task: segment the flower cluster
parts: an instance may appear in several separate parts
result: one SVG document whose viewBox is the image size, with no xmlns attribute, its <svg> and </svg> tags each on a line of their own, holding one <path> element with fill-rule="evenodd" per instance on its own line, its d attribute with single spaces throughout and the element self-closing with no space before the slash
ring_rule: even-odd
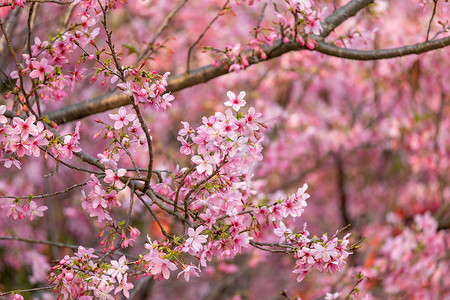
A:
<svg viewBox="0 0 450 300">
<path fill-rule="evenodd" d="M 313 1 L 307 0 L 285 0 L 286 5 L 284 12 L 274 11 L 275 19 L 273 23 L 279 26 L 278 32 L 273 27 L 265 28 L 258 26 L 252 29 L 250 33 L 254 34 L 254 38 L 247 40 L 247 47 L 241 45 L 241 43 L 226 46 L 224 50 L 216 49 L 212 47 L 204 47 L 205 52 L 211 50 L 216 53 L 225 55 L 225 59 L 221 61 L 222 65 L 227 66 L 229 72 L 235 71 L 236 72 L 246 68 L 249 64 L 245 50 L 252 50 L 252 53 L 259 53 L 261 59 L 266 59 L 267 55 L 264 50 L 264 47 L 273 45 L 276 39 L 281 38 L 285 44 L 292 40 L 296 42 L 300 42 L 302 46 L 306 45 L 309 49 L 313 49 L 316 43 L 309 35 L 319 35 L 323 30 L 321 23 L 323 21 L 326 9 L 321 10 L 313 9 Z M 212 64 L 215 68 L 219 66 L 219 58 L 216 58 Z"/>
<path fill-rule="evenodd" d="M 54 156 L 60 159 L 67 157 L 70 159 L 73 157 L 73 153 L 81 151 L 79 140 L 79 128 L 81 123 L 77 122 L 75 130 L 70 134 L 63 136 L 55 136 L 51 131 L 47 130 L 41 121 L 36 122 L 36 118 L 33 114 L 25 119 L 17 117 L 13 118 L 11 125 L 5 124 L 7 120 L 3 115 L 6 110 L 6 106 L 2 105 L 0 108 L 0 155 L 10 154 L 9 158 L 3 158 L 5 168 L 10 168 L 13 164 L 20 169 L 20 163 L 18 159 L 24 156 L 30 156 L 39 157 L 41 153 L 41 149 L 45 151 L 46 158 L 49 152 Z"/>
<path fill-rule="evenodd" d="M 17 6 L 24 8 L 24 4 L 27 2 L 24 0 L 1 0 L 0 2 L 0 6 L 6 6 L 10 5 L 12 8 L 13 9 Z"/>
<path fill-rule="evenodd" d="M 30 221 L 31 221 L 36 217 L 42 217 L 44 216 L 43 212 L 47 210 L 49 208 L 46 206 L 42 206 L 38 207 L 35 201 L 32 201 L 32 200 L 21 205 L 20 200 L 15 200 L 10 206 L 10 207 L 6 216 L 8 217 L 12 215 L 14 219 L 23 219 L 29 217 Z"/>
<path fill-rule="evenodd" d="M 91 217 L 97 217 L 98 222 L 101 222 L 105 220 L 112 220 L 109 211 L 115 206 L 121 207 L 120 201 L 118 200 L 118 196 L 115 183 L 120 179 L 119 175 L 121 174 L 124 175 L 124 169 L 119 169 L 117 173 L 109 169 L 108 170 L 107 176 L 103 179 L 107 183 L 113 182 L 113 186 L 103 187 L 103 186 L 95 175 L 91 174 L 91 180 L 87 184 L 91 189 L 88 195 L 86 195 L 84 189 L 82 192 L 83 197 L 82 200 L 82 207 L 89 213 Z"/>
<path fill-rule="evenodd" d="M 190 155 L 196 169 L 190 171 L 185 169 L 176 172 L 163 183 L 155 185 L 154 189 L 176 203 L 177 196 L 189 205 L 190 212 L 195 212 L 202 225 L 188 229 L 188 238 L 178 240 L 179 245 L 173 251 L 158 245 L 154 247 L 159 249 L 158 258 L 164 248 L 168 256 L 174 256 L 174 251 L 179 255 L 186 253 L 200 257 L 200 266 L 205 267 L 212 256 L 222 258 L 231 258 L 245 249 L 254 238 L 249 235 L 250 231 L 258 232 L 264 224 L 279 224 L 274 234 L 280 237 L 280 247 L 285 247 L 296 254 L 298 264 L 294 272 L 306 274 L 313 267 L 324 272 L 338 271 L 348 256 L 348 234 L 342 241 L 335 237 L 329 240 L 325 235 L 321 239 L 310 238 L 305 226 L 302 232 L 293 234 L 282 221 L 289 217 L 295 218 L 301 216 L 309 196 L 306 192 L 306 184 L 295 193 L 286 198 L 266 203 L 256 203 L 249 197 L 252 193 L 250 182 L 252 166 L 261 158 L 261 148 L 262 137 L 260 130 L 264 125 L 256 120 L 261 116 L 251 107 L 246 115 L 238 111 L 246 104 L 244 91 L 237 96 L 233 92 L 228 92 L 228 100 L 224 105 L 232 107 L 236 115 L 229 109 L 224 114 L 218 113 L 208 118 L 204 116 L 202 125 L 194 129 L 187 122 L 183 122 L 183 128 L 179 132 L 178 140 L 182 143 L 181 154 Z M 305 264 L 303 253 L 308 252 L 315 256 Z M 176 189 L 172 186 L 181 180 L 181 184 Z M 204 183 L 209 179 L 209 184 Z"/>
<path fill-rule="evenodd" d="M 103 180 L 108 186 L 102 185 L 96 175 L 91 175 L 92 180 L 87 183 L 91 189 L 88 195 L 83 191 L 82 207 L 89 213 L 91 217 L 97 217 L 99 222 L 106 220 L 112 220 L 109 212 L 114 206 L 121 207 L 117 192 L 125 186 L 121 179 L 126 174 L 126 170 L 122 168 L 118 168 L 118 163 L 121 158 L 128 156 L 132 161 L 138 150 L 148 151 L 148 147 L 144 131 L 134 113 L 127 113 L 126 107 L 121 107 L 116 114 L 109 114 L 110 119 L 114 121 L 114 125 L 107 124 L 99 120 L 96 121 L 105 127 L 93 136 L 94 140 L 103 134 L 103 138 L 110 141 L 108 146 L 103 153 L 96 154 L 100 161 L 106 168 Z"/>
<path fill-rule="evenodd" d="M 385 278 L 383 289 L 392 293 L 397 293 L 401 291 L 406 291 L 407 298 L 426 298 L 431 299 L 436 297 L 439 293 L 441 284 L 448 287 L 449 281 L 439 275 L 449 272 L 449 267 L 447 262 L 444 258 L 447 252 L 446 240 L 444 231 L 438 231 L 438 225 L 436 221 L 428 211 L 427 213 L 415 216 L 412 226 L 403 226 L 400 222 L 403 228 L 393 228 L 392 230 L 396 232 L 396 236 L 388 237 L 382 248 L 378 264 L 382 268 L 374 268 L 374 276 Z M 417 285 L 429 287 L 429 290 L 417 289 Z M 442 259 L 436 259 L 437 256 Z"/>
<path fill-rule="evenodd" d="M 208 118 L 203 116 L 203 124 L 194 130 L 187 122 L 183 122 L 184 128 L 180 130 L 178 139 L 182 144 L 181 152 L 186 155 L 196 154 L 191 159 L 196 165 L 196 171 L 198 175 L 210 176 L 219 165 L 223 164 L 223 168 L 221 174 L 234 174 L 235 178 L 231 178 L 232 181 L 237 181 L 237 176 L 241 176 L 257 161 L 262 159 L 261 153 L 262 147 L 261 145 L 263 138 L 259 128 L 264 125 L 256 120 L 262 115 L 256 112 L 254 108 L 250 108 L 246 114 L 239 113 L 235 116 L 231 110 L 227 110 L 224 114 L 219 112 Z M 237 112 L 246 103 L 243 99 L 245 93 L 241 92 L 237 98 L 233 92 L 228 92 L 229 100 L 224 104 L 232 107 Z"/>
<path fill-rule="evenodd" d="M 299 246 L 295 254 L 296 260 L 296 265 L 293 273 L 298 274 L 297 281 L 301 282 L 311 269 L 315 268 L 324 274 L 328 272 L 333 273 L 341 270 L 341 268 L 345 263 L 346 258 L 352 253 L 348 251 L 348 247 L 349 242 L 348 238 L 350 234 L 345 235 L 341 241 L 336 236 L 329 241 L 326 235 L 322 236 L 321 240 L 311 239 L 308 237 L 309 233 L 305 227 L 300 238 L 293 235 L 288 237 L 287 240 Z"/>
<path fill-rule="evenodd" d="M 167 72 L 162 76 L 157 75 L 152 73 L 150 74 L 143 71 L 138 72 L 133 70 L 132 72 L 134 76 L 133 80 L 117 84 L 117 86 L 123 90 L 124 94 L 134 98 L 135 104 L 142 103 L 157 110 L 164 111 L 172 106 L 170 102 L 174 100 L 174 96 L 169 93 L 164 93 L 167 85 L 167 77 L 171 74 Z"/>
<path fill-rule="evenodd" d="M 56 291 L 65 297 L 84 296 L 112 299 L 111 293 L 122 291 L 126 297 L 132 284 L 127 281 L 127 276 L 151 276 L 156 280 L 168 279 L 174 271 L 180 270 L 177 276 L 189 281 L 192 276 L 198 276 L 213 258 L 230 259 L 247 250 L 251 244 L 268 250 L 275 245 L 295 255 L 297 262 L 294 273 L 299 273 L 299 281 L 314 267 L 325 273 L 338 271 L 348 256 L 348 235 L 341 240 L 335 236 L 329 240 L 325 234 L 321 239 L 310 238 L 305 226 L 301 232 L 294 233 L 283 223 L 302 215 L 309 197 L 306 184 L 286 198 L 273 201 L 266 200 L 259 202 L 254 198 L 250 180 L 255 163 L 261 159 L 264 123 L 259 122 L 261 115 L 252 107 L 246 112 L 241 112 L 246 103 L 244 91 L 237 95 L 228 91 L 225 105 L 233 108 L 202 119 L 202 124 L 194 129 L 189 123 L 183 122 L 178 138 L 182 145 L 180 149 L 182 154 L 190 156 L 193 168 L 178 168 L 156 183 L 151 183 L 151 191 L 141 194 L 142 200 L 169 212 L 184 222 L 188 229 L 180 236 L 164 234 L 168 239 L 164 242 L 152 240 L 149 235 L 145 246 L 146 250 L 136 262 L 126 263 L 126 257 L 111 261 L 109 265 L 103 262 L 99 266 L 92 252 L 81 249 L 73 258 L 65 257 L 51 276 L 57 285 Z M 118 157 L 135 150 L 128 146 L 135 135 L 130 124 L 137 121 L 135 114 L 127 112 L 125 108 L 120 108 L 118 114 L 109 114 L 115 125 L 104 124 L 105 138 L 111 140 L 110 146 L 102 155 L 102 160 L 107 168 L 104 175 L 97 176 L 92 174 L 88 185 L 91 189 L 87 197 L 83 191 L 83 207 L 99 221 L 112 221 L 109 211 L 114 205 L 120 206 L 116 192 L 124 187 L 126 169 L 117 168 Z M 114 251 L 115 234 L 121 232 L 121 247 L 132 245 L 141 232 L 122 221 L 116 226 L 108 222 L 99 235 L 105 250 Z M 276 227 L 274 234 L 280 238 L 279 243 L 269 244 L 258 241 L 258 235 L 263 226 Z M 111 227 L 109 235 L 104 234 L 106 227 Z M 102 176 L 105 183 L 110 185 L 104 186 L 99 180 Z M 130 238 L 126 237 L 125 230 L 130 231 Z M 130 264 L 135 266 L 132 274 Z"/>
<path fill-rule="evenodd" d="M 66 256 L 60 261 L 58 265 L 54 266 L 50 275 L 50 282 L 55 284 L 54 291 L 58 293 L 60 299 L 99 299 L 112 300 L 116 298 L 109 293 L 113 292 L 115 295 L 122 292 L 125 297 L 129 299 L 129 290 L 133 288 L 133 284 L 128 281 L 128 274 L 125 272 L 129 269 L 125 256 L 123 256 L 117 261 L 112 259 L 111 264 L 103 263 L 99 264 L 92 262 L 99 257 L 94 254 L 94 249 L 86 249 L 80 245 L 76 254 L 72 257 Z"/>
<path fill-rule="evenodd" d="M 307 36 L 311 34 L 318 35 L 323 31 L 321 24 L 323 20 L 326 9 L 320 10 L 313 9 L 313 2 L 309 0 L 286 0 L 287 9 L 284 13 L 274 12 L 276 19 L 274 23 L 280 27 L 279 31 L 284 42 L 287 43 L 291 39 L 301 43 L 304 47 L 305 43 L 309 49 L 313 49 L 315 45 L 315 41 Z"/>
<path fill-rule="evenodd" d="M 82 24 L 72 26 L 69 30 L 47 41 L 41 41 L 39 37 L 35 37 L 33 46 L 31 45 L 32 54 L 22 54 L 25 66 L 18 70 L 12 72 L 11 77 L 15 79 L 21 79 L 16 81 L 17 88 L 11 92 L 7 93 L 6 97 L 13 95 L 20 99 L 34 95 L 39 95 L 43 102 L 62 101 L 67 95 L 66 88 L 70 86 L 72 90 L 77 82 L 82 80 L 82 76 L 86 69 L 79 67 L 79 63 L 84 60 L 85 54 L 72 68 L 70 58 L 75 49 L 94 43 L 95 37 L 99 34 L 100 28 L 91 29 L 98 21 L 98 14 L 95 9 L 87 7 L 84 11 L 79 13 L 80 23 Z M 33 84 L 36 88 L 26 92 L 27 83 L 26 78 L 32 80 Z"/>
</svg>

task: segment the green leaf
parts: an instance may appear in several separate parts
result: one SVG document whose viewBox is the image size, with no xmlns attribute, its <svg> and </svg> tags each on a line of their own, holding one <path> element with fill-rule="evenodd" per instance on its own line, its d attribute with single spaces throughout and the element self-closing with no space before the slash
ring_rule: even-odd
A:
<svg viewBox="0 0 450 300">
<path fill-rule="evenodd" d="M 134 53 L 136 53 L 138 55 L 140 54 L 138 50 L 134 46 L 126 44 L 122 44 L 122 46 L 128 49 L 128 55 L 130 55 Z"/>
</svg>

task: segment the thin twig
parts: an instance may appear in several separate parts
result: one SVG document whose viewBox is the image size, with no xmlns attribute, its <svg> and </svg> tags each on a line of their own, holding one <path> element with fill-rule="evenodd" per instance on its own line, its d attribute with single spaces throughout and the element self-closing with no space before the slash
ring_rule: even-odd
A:
<svg viewBox="0 0 450 300">
<path fill-rule="evenodd" d="M 160 230 L 163 235 L 171 240 L 173 240 L 173 236 L 167 233 L 159 220 L 151 208 L 151 206 L 144 200 L 140 194 L 136 193 L 136 194 L 141 201 L 150 213 L 159 226 Z"/>
<path fill-rule="evenodd" d="M 69 244 L 51 241 L 45 240 L 41 240 L 25 238 L 14 236 L 0 236 L 0 240 L 11 240 L 24 242 L 36 244 L 44 244 L 59 247 L 65 248 L 78 249 L 80 245 Z"/>
<path fill-rule="evenodd" d="M 64 5 L 73 3 L 73 0 L 68 1 L 52 0 L 26 0 L 27 3 L 53 3 L 61 5 Z M 10 6 L 13 4 L 11 3 L 2 3 L 4 4 L 0 4 L 0 7 L 5 7 Z"/>
<path fill-rule="evenodd" d="M 174 216 L 180 220 L 181 221 L 188 224 L 189 226 L 193 227 L 194 225 L 188 218 L 186 221 L 185 217 L 178 212 L 174 212 L 173 209 L 170 208 L 165 205 L 164 204 L 155 194 L 152 189 L 150 189 L 146 191 L 146 195 L 149 196 L 152 201 L 160 208 L 166 212 Z"/>
<path fill-rule="evenodd" d="M 120 74 L 116 72 L 107 66 L 100 60 L 95 57 L 94 56 L 94 60 L 104 67 L 104 69 L 111 73 L 111 74 L 115 75 L 120 78 L 124 77 Z M 74 44 L 76 44 L 79 48 L 79 49 L 83 51 L 85 54 L 89 56 L 90 55 L 89 52 L 82 47 L 76 39 L 74 42 Z M 122 70 L 117 69 L 120 71 Z"/>
<path fill-rule="evenodd" d="M 143 118 L 138 105 L 136 104 L 134 100 L 134 96 L 130 97 L 131 102 L 139 120 L 141 126 L 143 130 L 146 137 L 149 154 L 149 161 L 148 166 L 147 177 L 144 184 L 144 193 L 149 188 L 151 176 L 152 176 L 153 162 L 154 159 L 153 154 L 153 150 L 151 136 L 150 136 L 148 128 Z"/>
<path fill-rule="evenodd" d="M 30 7 L 29 12 L 27 23 L 28 30 L 27 33 L 26 47 L 31 58 L 32 50 L 31 52 L 31 47 L 32 33 L 35 19 L 37 11 L 37 7 L 38 3 L 32 3 Z"/>
<path fill-rule="evenodd" d="M 221 10 L 206 27 L 194 43 L 190 46 L 188 50 L 187 61 L 187 66 L 186 73 L 189 74 L 190 72 L 190 60 L 192 51 L 195 46 L 196 46 L 206 33 L 213 24 L 222 14 L 222 13 L 226 8 L 230 0 L 227 0 L 225 4 L 223 6 Z"/>
<path fill-rule="evenodd" d="M 76 184 L 69 187 L 63 190 L 57 192 L 32 196 L 33 199 L 47 198 L 66 193 L 73 189 L 83 186 L 87 184 L 87 182 L 83 182 L 83 183 Z M 0 196 L 0 198 L 20 199 L 27 199 L 29 198 L 28 194 L 27 196 L 19 196 L 3 195 L 5 196 Z"/>
<path fill-rule="evenodd" d="M 431 17 L 430 18 L 429 24 L 428 26 L 426 38 L 426 42 L 430 41 L 429 40 L 429 36 L 432 24 L 432 22 L 436 13 L 437 5 L 438 0 L 433 0 L 434 4 L 434 5 Z"/>
<path fill-rule="evenodd" d="M 257 30 L 260 26 L 262 22 L 264 16 L 265 10 L 268 4 L 267 2 L 265 3 L 264 4 L 257 22 L 256 28 Z M 256 29 L 255 34 L 255 38 L 256 40 L 258 36 L 258 32 Z M 252 56 L 254 56 L 254 49 L 252 52 Z"/>
<path fill-rule="evenodd" d="M 44 174 L 44 178 L 48 178 L 53 176 L 58 173 L 59 169 L 59 164 L 57 161 L 56 165 L 55 170 L 54 170 L 47 174 Z"/>
<path fill-rule="evenodd" d="M 181 189 L 184 185 L 186 177 L 193 172 L 193 170 L 195 169 L 191 168 L 189 170 L 184 173 L 182 178 L 181 179 L 180 185 L 178 187 L 175 195 L 174 206 L 174 210 L 176 213 L 178 208 L 179 194 Z"/>
<path fill-rule="evenodd" d="M 29 109 L 33 114 L 33 115 L 37 116 L 30 105 L 29 106 L 28 96 L 24 89 L 24 83 L 22 73 L 22 67 L 21 67 L 14 49 L 11 44 L 9 39 L 8 34 L 5 29 L 1 20 L 0 21 L 0 27 L 4 37 L 7 44 L 7 46 L 13 56 L 14 62 L 15 62 L 18 73 L 20 85 L 20 90 L 21 90 L 26 101 Z"/>
<path fill-rule="evenodd" d="M 69 24 L 71 18 L 76 6 L 72 4 L 71 4 L 68 11 L 63 19 L 64 20 L 66 20 L 63 23 L 63 27 L 61 28 L 67 28 Z"/>
<path fill-rule="evenodd" d="M 41 147 L 40 148 L 41 150 L 45 152 L 58 162 L 67 167 L 71 169 L 72 169 L 84 172 L 91 174 L 102 175 L 104 175 L 104 172 L 101 172 L 87 169 L 75 166 L 65 162 L 57 157 L 51 153 L 50 152 L 46 152 L 46 150 Z M 82 153 L 80 153 L 81 151 L 79 152 L 75 152 L 74 155 L 80 158 L 82 157 Z"/>
<path fill-rule="evenodd" d="M 178 12 L 189 0 L 183 0 L 183 2 L 181 3 L 166 16 L 163 22 L 160 26 L 156 31 L 149 46 L 147 47 L 137 59 L 134 65 L 138 65 L 141 60 L 147 57 L 150 51 L 152 50 L 156 40 L 167 27 L 171 21 L 172 19 Z"/>
<path fill-rule="evenodd" d="M 261 13 L 258 19 L 256 27 L 259 28 L 262 22 L 265 12 L 266 6 L 267 8 L 268 3 L 266 1 L 266 4 L 265 2 L 261 11 Z"/>
<path fill-rule="evenodd" d="M 117 138 L 114 133 L 114 136 L 117 143 L 121 146 L 122 150 L 124 150 L 130 159 L 134 167 L 135 168 L 131 170 L 135 171 L 138 175 L 140 178 L 141 176 L 141 174 L 138 168 L 136 163 L 133 158 L 130 152 L 125 147 L 118 138 Z"/>
<path fill-rule="evenodd" d="M 126 224 L 127 225 L 131 224 L 130 223 L 131 216 L 133 207 L 134 199 L 135 190 L 135 186 L 133 184 L 129 185 L 131 186 L 130 199 L 130 203 L 127 217 Z"/>
<path fill-rule="evenodd" d="M 345 300 L 349 300 L 352 299 L 351 295 L 356 292 L 357 292 L 357 287 L 365 278 L 363 277 L 359 279 L 358 280 L 352 289 L 347 295 L 345 298 Z"/>
<path fill-rule="evenodd" d="M 49 290 L 54 288 L 55 286 L 56 285 L 51 285 L 53 286 L 41 287 L 29 289 L 18 290 L 1 293 L 0 292 L 0 297 L 9 295 L 15 293 L 19 292 L 20 293 L 28 292 L 32 292 L 44 290 Z"/>
<path fill-rule="evenodd" d="M 287 250 L 269 249 L 262 246 L 258 243 L 250 240 L 249 244 L 256 248 L 261 250 L 273 253 L 283 253 L 287 254 L 291 252 Z"/>
<path fill-rule="evenodd" d="M 153 149 L 151 139 L 148 128 L 143 118 L 138 105 L 135 100 L 134 96 L 130 96 L 129 99 L 136 113 L 147 140 L 148 149 L 149 153 L 149 158 L 148 171 L 146 180 L 144 184 L 144 192 L 149 188 L 153 165 Z M 107 35 L 107 43 L 111 51 L 111 54 L 117 70 L 121 73 L 119 77 L 123 82 L 126 82 L 125 74 L 120 64 L 116 54 L 112 40 L 111 31 L 108 30 L 107 23 L 106 15 L 107 11 L 102 5 L 100 1 L 98 2 L 103 12 L 103 16 L 102 23 L 104 28 Z"/>
</svg>

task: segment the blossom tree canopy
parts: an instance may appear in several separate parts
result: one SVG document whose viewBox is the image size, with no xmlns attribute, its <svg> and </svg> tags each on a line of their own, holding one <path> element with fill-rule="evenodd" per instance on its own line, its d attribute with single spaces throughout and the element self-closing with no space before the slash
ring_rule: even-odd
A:
<svg viewBox="0 0 450 300">
<path fill-rule="evenodd" d="M 14 299 L 450 299 L 450 189 L 450 41 L 449 28 L 450 4 L 448 0 L 172 0 L 0 0 L 0 144 L 0 297 Z"/>
</svg>

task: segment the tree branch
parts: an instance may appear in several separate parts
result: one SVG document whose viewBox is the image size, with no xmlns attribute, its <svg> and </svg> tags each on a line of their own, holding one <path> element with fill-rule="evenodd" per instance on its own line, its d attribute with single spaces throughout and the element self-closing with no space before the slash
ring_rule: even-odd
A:
<svg viewBox="0 0 450 300">
<path fill-rule="evenodd" d="M 446 47 L 450 45 L 450 36 L 440 39 L 396 48 L 364 51 L 351 49 L 339 48 L 333 45 L 319 41 L 314 50 L 327 55 L 342 58 L 354 60 L 372 60 L 389 59 L 404 56 L 415 54 L 419 54 L 442 48 Z"/>
<path fill-rule="evenodd" d="M 73 3 L 73 0 L 68 1 L 54 0 L 28 0 L 25 2 L 30 3 L 53 3 L 61 5 L 64 5 Z M 0 8 L 3 7 L 11 6 L 13 4 L 11 3 L 2 3 L 1 5 L 0 3 Z"/>
<path fill-rule="evenodd" d="M 337 27 L 343 23 L 343 22 L 352 17 L 361 10 L 370 4 L 374 2 L 374 0 L 353 0 L 348 3 L 340 8 L 334 11 L 331 15 L 326 18 L 322 24 L 323 32 L 321 33 L 321 37 L 325 38 Z"/>
<path fill-rule="evenodd" d="M 336 180 L 340 203 L 340 211 L 344 227 L 350 224 L 354 225 L 348 214 L 348 199 L 346 189 L 346 178 L 345 174 L 344 165 L 341 157 L 339 153 L 333 153 L 333 157 L 335 161 L 336 172 L 337 177 Z"/>
<path fill-rule="evenodd" d="M 53 246 L 66 248 L 77 249 L 79 248 L 79 245 L 68 244 L 64 243 L 57 242 L 45 240 L 40 240 L 25 238 L 14 236 L 0 236 L 0 240 L 11 240 L 24 242 L 36 244 L 44 244 Z"/>
<path fill-rule="evenodd" d="M 450 45 L 450 37 L 446 37 L 441 39 L 397 48 L 380 50 L 364 51 L 340 48 L 323 42 L 324 38 L 330 34 L 335 28 L 369 4 L 374 0 L 354 0 L 346 5 L 338 9 L 325 19 L 322 25 L 324 30 L 320 36 L 310 36 L 318 43 L 313 50 L 327 55 L 349 59 L 358 60 L 368 60 L 385 59 L 414 54 L 418 54 L 445 47 Z M 128 97 L 120 93 L 117 94 L 105 95 L 78 103 L 70 105 L 47 114 L 50 119 L 58 124 L 62 124 L 89 116 L 98 113 L 129 104 Z M 228 73 L 228 68 L 220 67 L 216 68 L 210 65 L 190 70 L 189 74 L 185 73 L 171 77 L 168 81 L 167 91 L 174 92 L 206 82 L 210 80 Z M 309 50 L 297 42 L 282 43 L 282 40 L 276 40 L 272 46 L 263 48 L 267 56 L 267 60 L 278 57 L 291 51 Z M 248 60 L 250 65 L 256 64 L 264 61 L 259 53 L 251 57 L 251 49 L 243 53 L 248 56 Z"/>
<path fill-rule="evenodd" d="M 129 104 L 127 97 L 121 93 L 100 96 L 95 98 L 78 103 L 70 105 L 47 114 L 50 119 L 58 124 L 62 124 L 122 106 Z M 228 73 L 228 68 L 216 68 L 210 65 L 189 71 L 189 74 L 185 73 L 170 78 L 168 82 L 167 91 L 175 92 L 202 83 L 204 83 L 212 79 Z M 374 0 L 354 0 L 346 5 L 336 10 L 329 16 L 325 20 L 322 25 L 324 29 L 323 33 L 317 39 L 321 40 L 343 22 L 354 15 L 369 4 Z M 296 50 L 307 49 L 298 43 L 291 43 L 283 44 L 282 40 L 277 40 L 273 46 L 267 47 L 264 50 L 267 55 L 267 59 L 277 57 L 290 51 Z M 262 61 L 260 54 L 251 57 L 251 49 L 247 53 L 250 65 L 258 63 Z"/>
</svg>

